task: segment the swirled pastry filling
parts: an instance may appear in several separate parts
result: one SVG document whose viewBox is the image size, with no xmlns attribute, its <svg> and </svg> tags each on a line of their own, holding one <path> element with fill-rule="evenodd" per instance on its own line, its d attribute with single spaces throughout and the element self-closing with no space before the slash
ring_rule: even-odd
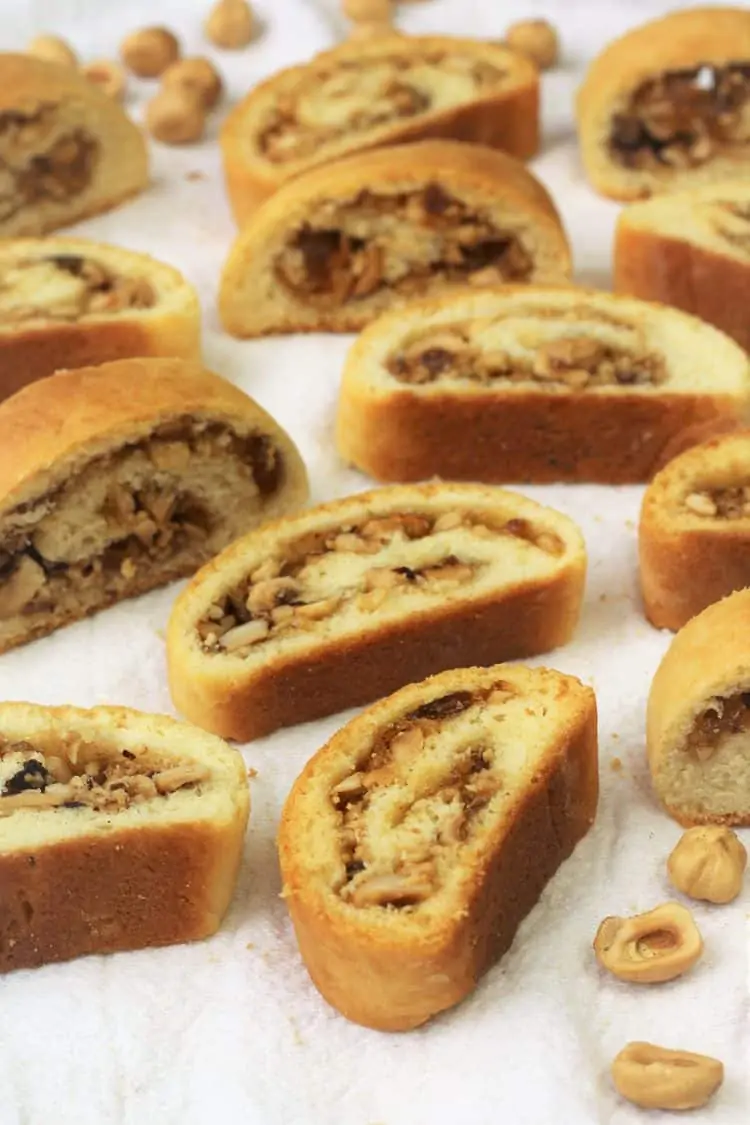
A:
<svg viewBox="0 0 750 1125">
<path fill-rule="evenodd" d="M 13 324 L 37 320 L 71 322 L 93 315 L 112 314 L 134 309 L 148 309 L 156 304 L 156 295 L 147 278 L 120 276 L 95 259 L 73 254 L 34 257 L 18 261 L 0 271 L 0 323 Z"/>
<path fill-rule="evenodd" d="M 267 113 L 258 136 L 258 149 L 269 161 L 278 164 L 303 160 L 313 156 L 324 146 L 350 135 L 409 120 L 421 114 L 443 111 L 470 102 L 503 85 L 507 74 L 503 69 L 473 56 L 436 50 L 413 50 L 407 55 L 397 54 L 338 61 L 327 67 L 310 68 L 291 88 L 280 93 Z"/>
<path fill-rule="evenodd" d="M 0 740 L 0 819 L 22 810 L 87 809 L 110 814 L 187 789 L 195 789 L 210 777 L 209 769 L 197 763 L 174 764 L 174 760 L 160 760 L 159 756 L 145 747 L 137 751 L 123 750 L 92 744 L 73 737 L 62 739 L 50 736 L 43 740 L 44 746 L 25 741 Z"/>
<path fill-rule="evenodd" d="M 87 189 L 93 177 L 99 155 L 99 143 L 81 126 L 76 127 L 61 119 L 58 105 L 49 102 L 28 111 L 13 109 L 0 112 L 0 222 L 8 220 L 25 208 L 51 203 L 63 203 L 75 198 Z"/>
<path fill-rule="evenodd" d="M 736 520 L 750 518 L 750 484 L 736 483 L 736 485 L 724 487 L 713 487 L 697 488 L 688 493 L 684 498 L 684 505 L 692 515 L 721 520 Z"/>
<path fill-rule="evenodd" d="M 663 168 L 685 169 L 702 165 L 715 156 L 744 149 L 750 150 L 750 61 L 740 60 L 720 66 L 702 65 L 681 70 L 666 71 L 641 84 L 613 120 L 609 141 L 610 153 L 625 168 L 648 170 Z"/>
<path fill-rule="evenodd" d="M 543 527 L 525 519 L 494 520 L 488 513 L 450 512 L 441 515 L 411 511 L 371 518 L 309 534 L 284 546 L 282 555 L 269 557 L 241 583 L 213 604 L 196 627 L 205 653 L 247 656 L 261 644 L 319 627 L 323 621 L 340 619 L 349 611 L 374 614 L 407 598 L 410 608 L 434 598 L 450 598 L 451 592 L 480 578 L 490 567 L 502 538 L 525 544 L 528 549 L 559 557 L 565 549 L 561 538 Z"/>
<path fill-rule="evenodd" d="M 734 249 L 744 253 L 750 254 L 750 202 L 746 203 L 717 201 L 709 206 L 708 209 L 714 230 L 731 245 Z"/>
<path fill-rule="evenodd" d="M 94 458 L 51 494 L 6 513 L 0 521 L 0 621 L 20 615 L 59 614 L 78 607 L 83 597 L 86 606 L 99 608 L 152 585 L 153 573 L 183 568 L 187 559 L 199 563 L 211 553 L 212 536 L 221 530 L 223 547 L 235 513 L 258 507 L 282 485 L 284 464 L 277 447 L 263 434 L 239 435 L 226 425 L 187 417 L 162 424 L 145 440 L 128 444 L 113 453 Z"/>
<path fill-rule="evenodd" d="M 301 228 L 291 232 L 273 267 L 277 281 L 301 302 L 323 308 L 366 299 L 384 288 L 406 295 L 419 295 L 437 280 L 449 283 L 465 281 L 476 285 L 528 280 L 535 266 L 532 256 L 519 234 L 499 229 L 489 215 L 472 209 L 434 182 L 419 190 L 389 194 L 367 190 L 348 202 L 332 202 L 320 206 Z"/>
</svg>

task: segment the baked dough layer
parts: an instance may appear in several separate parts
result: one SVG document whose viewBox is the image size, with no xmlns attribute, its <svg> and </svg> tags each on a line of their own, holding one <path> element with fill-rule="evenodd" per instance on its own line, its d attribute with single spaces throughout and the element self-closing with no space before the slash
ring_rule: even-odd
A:
<svg viewBox="0 0 750 1125">
<path fill-rule="evenodd" d="M 536 902 L 545 884 L 592 824 L 598 799 L 596 709 L 593 692 L 575 679 L 550 670 L 502 665 L 442 673 L 379 702 L 341 729 L 308 763 L 292 789 L 281 817 L 279 849 L 285 896 L 305 964 L 318 990 L 348 1019 L 381 1030 L 409 1030 L 463 999 L 510 944 L 520 922 Z"/>
</svg>

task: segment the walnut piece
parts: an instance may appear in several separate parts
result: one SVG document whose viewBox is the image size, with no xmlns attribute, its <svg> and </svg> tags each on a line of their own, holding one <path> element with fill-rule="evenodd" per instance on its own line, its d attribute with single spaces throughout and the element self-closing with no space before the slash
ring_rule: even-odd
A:
<svg viewBox="0 0 750 1125">
<path fill-rule="evenodd" d="M 630 1042 L 618 1054 L 611 1065 L 614 1084 L 620 1095 L 641 1108 L 668 1110 L 689 1110 L 705 1105 L 722 1084 L 724 1073 L 723 1063 L 712 1057 L 680 1050 L 671 1050 L 645 1042 Z"/>
</svg>

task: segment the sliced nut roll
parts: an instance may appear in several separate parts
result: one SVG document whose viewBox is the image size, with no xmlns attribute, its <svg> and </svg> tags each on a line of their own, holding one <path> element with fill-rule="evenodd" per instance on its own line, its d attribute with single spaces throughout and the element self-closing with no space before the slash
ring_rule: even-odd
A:
<svg viewBox="0 0 750 1125">
<path fill-rule="evenodd" d="M 750 11 L 747 6 L 684 8 L 642 25 L 608 45 L 594 61 L 579 92 L 577 108 L 579 137 L 584 165 L 594 189 L 614 199 L 634 200 L 680 188 L 702 187 L 725 179 L 746 180 L 750 161 Z"/>
<path fill-rule="evenodd" d="M 703 824 L 750 825 L 750 671 L 747 654 L 750 625 L 750 589 L 744 589 L 711 606 L 688 622 L 677 634 L 657 670 L 651 686 L 647 714 L 647 740 L 648 758 L 654 789 L 669 813 L 684 826 Z"/>
<path fill-rule="evenodd" d="M 437 476 L 492 482 L 529 481 L 639 482 L 647 479 L 665 448 L 699 421 L 733 419 L 750 405 L 750 360 L 739 346 L 712 328 L 678 311 L 593 290 L 531 286 L 501 286 L 481 292 L 460 291 L 438 299 L 416 302 L 375 322 L 356 340 L 345 367 L 338 408 L 337 443 L 343 458 L 381 481 L 409 481 Z"/>
<path fill-rule="evenodd" d="M 198 573 L 173 607 L 167 639 L 170 686 L 175 706 L 200 726 L 240 741 L 256 738 L 280 727 L 314 719 L 366 702 L 435 671 L 543 653 L 568 641 L 577 623 L 585 574 L 585 548 L 579 531 L 567 517 L 515 494 L 476 485 L 433 484 L 388 489 L 352 496 L 263 527 L 235 543 Z"/>
<path fill-rule="evenodd" d="M 443 673 L 380 701 L 344 727 L 310 761 L 294 785 L 281 817 L 279 848 L 285 898 L 306 967 L 323 997 L 346 1017 L 365 1026 L 391 1031 L 411 1029 L 464 999 L 507 948 L 553 874 L 594 822 L 598 794 L 596 705 L 593 691 L 572 677 L 541 668 L 501 665 Z"/>
<path fill-rule="evenodd" d="M 440 36 L 427 37 L 385 35 L 343 44 L 316 56 L 307 64 L 283 70 L 253 89 L 228 117 L 222 129 L 221 140 L 227 186 L 236 219 L 242 225 L 261 201 L 288 181 L 322 164 L 377 147 L 434 138 L 481 143 L 526 160 L 536 153 L 539 141 L 539 78 L 534 64 L 505 46 L 477 40 Z"/>
<path fill-rule="evenodd" d="M 615 245 L 614 279 L 616 291 L 644 299 L 655 300 L 684 310 L 719 328 L 750 351 L 750 317 L 747 310 L 750 303 L 750 184 L 727 180 L 692 190 L 674 193 L 624 208 L 618 221 Z"/>
<path fill-rule="evenodd" d="M 113 604 L 191 573 L 232 540 L 260 522 L 300 508 L 307 499 L 307 477 L 298 452 L 287 434 L 250 398 L 218 376 L 184 360 L 133 359 L 60 373 L 30 385 L 0 405 L 0 653 Z"/>
<path fill-rule="evenodd" d="M 86 710 L 6 702 L 0 705 L 0 972 L 88 955 L 203 939 L 217 931 L 234 891 L 249 811 L 247 775 L 241 755 L 219 739 L 169 718 L 110 706 Z"/>
<path fill-rule="evenodd" d="M 677 630 L 698 613 L 734 591 L 750 586 L 750 430 L 721 436 L 686 450 L 657 474 L 644 495 L 639 530 L 640 580 L 647 617 L 656 627 Z"/>
<path fill-rule="evenodd" d="M 146 188 L 148 180 L 148 160 L 146 144 L 138 127 L 128 118 L 118 103 L 73 67 L 65 67 L 27 55 L 0 53 L 0 167 L 4 176 L 0 204 L 0 239 L 22 235 L 39 235 L 112 208 Z"/>
<path fill-rule="evenodd" d="M 178 271 L 146 255 L 79 238 L 48 237 L 43 239 L 15 239 L 0 243 L 0 400 L 29 383 L 64 368 L 75 368 L 132 356 L 161 356 L 200 359 L 201 340 L 200 307 L 195 290 Z"/>
<path fill-rule="evenodd" d="M 377 315 L 416 296 L 441 294 L 463 282 L 479 287 L 509 281 L 565 283 L 571 275 L 570 251 L 558 214 L 545 188 L 518 161 L 493 149 L 445 141 L 426 141 L 362 154 L 316 169 L 285 186 L 247 221 L 229 255 L 221 280 L 220 313 L 226 330 L 239 338 L 300 331 L 346 332 L 360 329 Z"/>
</svg>

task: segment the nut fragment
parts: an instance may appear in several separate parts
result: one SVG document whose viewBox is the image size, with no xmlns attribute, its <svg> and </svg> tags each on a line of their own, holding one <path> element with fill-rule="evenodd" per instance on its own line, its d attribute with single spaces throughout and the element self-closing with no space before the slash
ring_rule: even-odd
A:
<svg viewBox="0 0 750 1125">
<path fill-rule="evenodd" d="M 125 38 L 120 46 L 120 54 L 125 66 L 137 76 L 146 78 L 159 76 L 179 57 L 180 51 L 179 42 L 173 33 L 162 27 L 150 27 L 135 32 Z"/>
<path fill-rule="evenodd" d="M 671 1050 L 644 1042 L 630 1042 L 620 1051 L 612 1063 L 612 1078 L 619 1094 L 636 1105 L 646 1109 L 687 1110 L 704 1106 L 723 1083 L 724 1072 L 723 1064 L 715 1058 L 681 1050 Z"/>
<path fill-rule="evenodd" d="M 89 63 L 83 67 L 82 72 L 85 78 L 93 84 L 97 86 L 110 97 L 119 101 L 123 99 L 126 85 L 125 71 L 116 61 L 103 59 Z"/>
<path fill-rule="evenodd" d="M 722 826 L 700 826 L 686 830 L 668 858 L 667 865 L 670 880 L 677 889 L 692 898 L 719 904 L 724 904 L 733 901 L 741 892 L 747 860 L 747 851 L 734 831 Z"/>
<path fill-rule="evenodd" d="M 65 40 L 57 36 L 47 34 L 43 34 L 32 39 L 26 48 L 26 53 L 46 61 L 73 68 L 78 67 L 78 60 L 75 53 Z"/>
<path fill-rule="evenodd" d="M 688 495 L 685 499 L 685 507 L 695 514 L 701 516 L 714 517 L 717 513 L 717 508 L 711 497 L 704 493 L 695 492 Z"/>
<path fill-rule="evenodd" d="M 205 22 L 204 29 L 206 36 L 214 45 L 227 49 L 235 49 L 243 47 L 250 43 L 256 34 L 256 21 L 250 6 L 245 0 L 219 0 L 211 10 Z"/>
<path fill-rule="evenodd" d="M 230 629 L 221 637 L 221 644 L 225 651 L 231 652 L 257 643 L 265 639 L 269 632 L 268 622 L 263 619 L 256 619 Z"/>
<path fill-rule="evenodd" d="M 161 89 L 146 106 L 145 117 L 146 126 L 153 137 L 163 143 L 175 145 L 192 143 L 201 139 L 205 128 L 205 111 L 200 96 L 184 87 L 172 86 Z"/>
<path fill-rule="evenodd" d="M 544 70 L 552 67 L 558 62 L 559 46 L 557 32 L 549 22 L 543 19 L 533 19 L 516 22 L 507 29 L 505 39 L 507 44 L 530 59 L 538 68 Z"/>
<path fill-rule="evenodd" d="M 215 106 L 221 96 L 223 84 L 220 74 L 209 60 L 203 57 L 191 57 L 177 61 L 167 68 L 162 77 L 162 83 L 164 87 L 176 86 L 190 89 L 199 95 L 206 109 L 210 110 Z"/>
<path fill-rule="evenodd" d="M 703 941 L 690 911 L 680 904 L 672 902 L 661 905 L 650 911 L 630 918 L 606 917 L 600 925 L 593 944 L 599 963 L 619 979 L 635 983 L 658 983 L 671 980 L 683 974 L 695 964 L 703 952 Z"/>
</svg>

